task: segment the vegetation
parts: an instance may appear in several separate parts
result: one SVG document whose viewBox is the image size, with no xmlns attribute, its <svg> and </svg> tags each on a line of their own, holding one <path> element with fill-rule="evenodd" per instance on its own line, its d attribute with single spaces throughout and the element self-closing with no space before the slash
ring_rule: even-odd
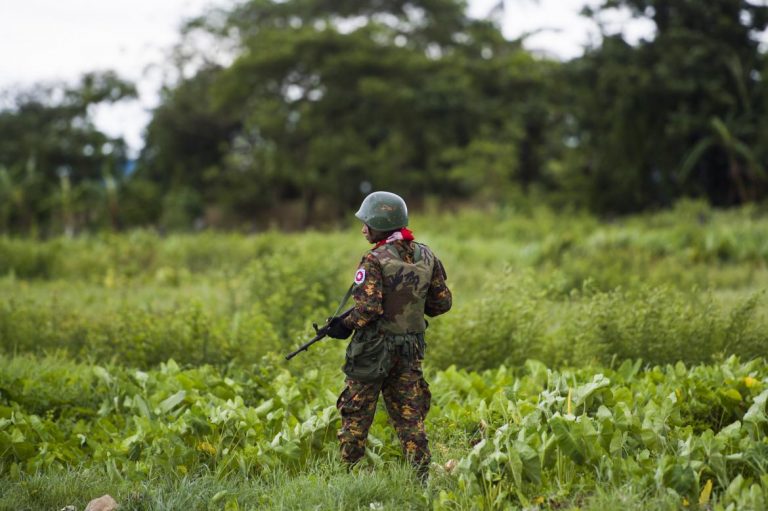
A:
<svg viewBox="0 0 768 511">
<path fill-rule="evenodd" d="M 758 39 L 768 26 L 768 7 L 745 0 L 604 0 L 583 13 L 597 20 L 616 7 L 653 22 L 656 34 L 632 46 L 616 33 L 568 63 L 531 54 L 520 40 L 505 40 L 495 19 L 468 18 L 463 0 L 242 1 L 187 22 L 170 66 L 176 66 L 147 130 L 144 148 L 134 161 L 122 140 L 105 136 L 91 121 L 94 106 L 133 97 L 136 88 L 111 72 L 89 73 L 77 85 L 57 84 L 5 92 L 0 105 L 0 509 L 60 509 L 111 492 L 125 509 L 639 509 L 762 510 L 768 508 L 768 319 L 765 291 L 768 281 L 766 54 Z M 282 357 L 312 334 L 311 323 L 331 315 L 367 245 L 346 217 L 365 194 L 374 188 L 398 191 L 413 208 L 413 229 L 444 261 L 455 298 L 453 311 L 430 322 L 425 370 L 434 397 L 427 425 L 434 457 L 428 485 L 421 486 L 403 461 L 383 408 L 372 427 L 365 461 L 349 472 L 339 464 L 336 437 L 343 343 L 328 339 L 288 363 Z"/>
<path fill-rule="evenodd" d="M 766 199 L 766 57 L 758 38 L 768 25 L 768 7 L 745 0 L 718 0 L 693 4 L 687 0 L 607 0 L 584 12 L 598 20 L 612 9 L 624 8 L 656 25 L 655 35 L 632 46 L 619 34 L 604 34 L 603 42 L 568 63 L 531 55 L 520 40 L 505 40 L 495 20 L 468 18 L 463 0 L 392 0 L 328 2 L 245 0 L 188 22 L 172 63 L 177 80 L 167 83 L 147 130 L 145 144 L 133 172 L 118 141 L 108 141 L 90 125 L 87 104 L 124 98 L 130 88 L 112 84 L 104 96 L 96 85 L 112 83 L 91 79 L 52 96 L 19 92 L 0 112 L 0 227 L 4 232 L 44 235 L 136 226 L 188 231 L 194 227 L 297 228 L 334 225 L 372 189 L 395 189 L 413 205 L 432 200 L 506 204 L 528 195 L 557 207 L 573 207 L 610 215 L 670 206 L 683 197 L 703 198 L 721 207 Z"/>
<path fill-rule="evenodd" d="M 766 452 L 768 378 L 765 298 L 768 216 L 755 206 L 724 212 L 688 201 L 670 211 L 604 223 L 586 215 L 561 216 L 541 207 L 518 213 L 503 208 L 415 218 L 414 231 L 444 259 L 456 298 L 453 312 L 432 321 L 428 331 L 427 376 L 434 398 L 427 426 L 434 456 L 429 486 L 422 488 L 402 461 L 395 435 L 381 409 L 373 427 L 365 463 L 349 474 L 339 464 L 335 434 L 340 422 L 334 405 L 342 383 L 343 342 L 327 340 L 288 363 L 281 357 L 311 334 L 310 322 L 329 315 L 350 279 L 365 243 L 356 229 L 330 233 L 235 235 L 215 234 L 159 236 L 151 232 L 33 241 L 4 238 L 0 243 L 0 410 L 0 507 L 39 509 L 83 504 L 100 493 L 111 492 L 127 509 L 402 508 L 675 509 L 764 509 L 768 495 Z"/>
<path fill-rule="evenodd" d="M 130 509 L 166 508 L 165 498 L 195 508 L 314 508 L 318 505 L 356 509 L 373 504 L 383 508 L 502 508 L 509 505 L 555 508 L 578 506 L 605 497 L 618 506 L 627 487 L 630 498 L 659 499 L 672 508 L 698 503 L 718 509 L 763 509 L 768 497 L 765 436 L 768 368 L 761 362 L 741 364 L 733 358 L 716 365 L 654 367 L 639 373 L 640 364 L 624 363 L 615 370 L 584 369 L 557 373 L 532 360 L 516 373 L 503 368 L 473 374 L 453 368 L 433 375 L 434 407 L 428 426 L 436 462 L 430 486 L 423 490 L 398 461 L 396 437 L 380 413 L 371 431 L 370 449 L 360 471 L 345 475 L 336 454 L 335 430 L 338 426 L 333 380 L 314 369 L 293 377 L 274 362 L 220 372 L 208 366 L 181 370 L 173 361 L 147 372 L 108 366 L 75 365 L 56 358 L 34 359 L 18 357 L 11 361 L 3 357 L 2 385 L 11 403 L 0 408 L 0 445 L 3 449 L 3 504 L 62 505 L 51 497 L 86 500 L 93 484 L 117 493 Z M 64 493 L 40 491 L 41 475 L 52 481 L 72 480 L 72 466 L 89 477 Z M 384 474 L 384 481 L 374 481 L 368 470 Z M 393 482 L 405 491 L 392 492 Z"/>
</svg>

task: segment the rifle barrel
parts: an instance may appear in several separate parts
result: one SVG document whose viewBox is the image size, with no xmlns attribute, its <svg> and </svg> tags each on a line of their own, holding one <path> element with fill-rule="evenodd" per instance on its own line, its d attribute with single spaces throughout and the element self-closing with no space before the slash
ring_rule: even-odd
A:
<svg viewBox="0 0 768 511">
<path fill-rule="evenodd" d="M 296 350 L 292 352 L 285 356 L 285 360 L 290 360 L 297 355 L 303 351 L 307 351 L 310 346 L 326 337 L 328 328 L 327 327 L 329 322 L 317 331 L 317 335 L 307 342 L 303 344 Z M 350 308 L 342 313 L 339 317 L 343 319 L 351 313 L 354 308 Z"/>
<path fill-rule="evenodd" d="M 313 344 L 323 339 L 327 334 L 325 329 L 321 329 L 315 337 L 309 341 L 303 344 L 296 350 L 285 356 L 286 360 L 290 360 L 301 352 L 306 350 Z"/>
</svg>

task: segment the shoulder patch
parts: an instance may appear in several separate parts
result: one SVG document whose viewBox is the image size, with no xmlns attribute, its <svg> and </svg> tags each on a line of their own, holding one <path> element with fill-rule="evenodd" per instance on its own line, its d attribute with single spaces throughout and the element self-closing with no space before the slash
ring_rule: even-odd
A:
<svg viewBox="0 0 768 511">
<path fill-rule="evenodd" d="M 358 269 L 355 275 L 354 282 L 357 285 L 361 284 L 365 279 L 366 275 L 366 273 L 365 269 L 361 268 L 359 269 Z"/>
</svg>

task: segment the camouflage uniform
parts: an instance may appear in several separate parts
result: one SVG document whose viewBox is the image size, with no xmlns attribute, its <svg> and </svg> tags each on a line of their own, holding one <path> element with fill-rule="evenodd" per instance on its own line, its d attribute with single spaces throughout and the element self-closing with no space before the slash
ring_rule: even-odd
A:
<svg viewBox="0 0 768 511">
<path fill-rule="evenodd" d="M 383 246 L 375 248 L 364 256 L 358 270 L 359 280 L 353 292 L 356 307 L 344 321 L 344 325 L 356 331 L 348 349 L 345 370 L 347 374 L 346 387 L 336 403 L 342 418 L 342 427 L 338 434 L 342 459 L 351 466 L 363 457 L 368 430 L 373 420 L 379 393 L 383 395 L 386 408 L 399 437 L 406 458 L 424 475 L 430 461 L 430 455 L 424 421 L 429 410 L 431 397 L 428 385 L 423 376 L 421 365 L 424 353 L 424 332 L 426 325 L 423 315 L 434 316 L 447 312 L 451 308 L 452 296 L 445 282 L 446 274 L 442 264 L 427 246 L 410 241 L 397 240 Z M 380 369 L 378 376 L 356 376 L 356 361 L 365 365 L 370 351 L 374 366 Z"/>
</svg>

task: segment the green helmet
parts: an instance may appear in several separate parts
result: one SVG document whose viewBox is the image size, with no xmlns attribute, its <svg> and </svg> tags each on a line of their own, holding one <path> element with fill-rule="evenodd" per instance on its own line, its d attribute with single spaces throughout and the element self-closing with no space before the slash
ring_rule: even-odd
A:
<svg viewBox="0 0 768 511">
<path fill-rule="evenodd" d="M 382 191 L 378 191 L 370 194 L 365 198 L 355 216 L 370 227 L 378 231 L 390 231 L 407 226 L 408 222 L 408 218 L 407 207 L 404 200 L 399 196 L 393 193 Z"/>
</svg>

